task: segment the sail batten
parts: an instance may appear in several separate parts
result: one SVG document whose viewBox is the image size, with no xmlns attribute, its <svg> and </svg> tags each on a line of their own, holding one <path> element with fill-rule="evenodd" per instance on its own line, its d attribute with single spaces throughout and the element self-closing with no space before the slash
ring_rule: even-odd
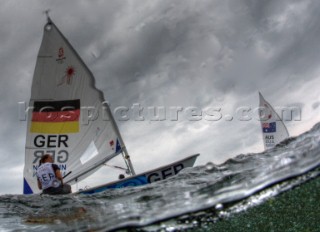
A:
<svg viewBox="0 0 320 232">
<path fill-rule="evenodd" d="M 39 165 L 39 161 L 42 155 L 49 154 L 53 156 L 55 162 L 60 168 L 62 175 L 72 172 L 66 178 L 65 183 L 83 179 L 98 169 L 104 163 L 122 153 L 125 146 L 110 110 L 104 99 L 103 93 L 95 87 L 95 81 L 91 72 L 68 41 L 50 19 L 44 28 L 44 34 L 37 58 L 33 79 L 29 104 L 27 132 L 25 150 L 24 189 L 25 194 L 41 192 L 38 188 L 35 173 Z M 96 148 L 95 155 L 90 156 L 86 162 L 81 162 L 80 158 L 92 142 Z"/>
<path fill-rule="evenodd" d="M 264 146 L 265 150 L 272 148 L 276 145 L 278 144 L 289 137 L 289 134 L 287 129 L 284 123 L 281 118 L 276 112 L 273 108 L 264 98 L 260 92 L 259 91 L 260 107 L 260 119 L 262 131 L 263 139 Z"/>
</svg>

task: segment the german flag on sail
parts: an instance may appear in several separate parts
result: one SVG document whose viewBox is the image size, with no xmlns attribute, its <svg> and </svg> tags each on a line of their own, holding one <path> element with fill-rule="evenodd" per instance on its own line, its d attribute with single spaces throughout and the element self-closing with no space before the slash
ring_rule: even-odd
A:
<svg viewBox="0 0 320 232">
<path fill-rule="evenodd" d="M 75 100 L 55 101 L 38 101 L 34 102 L 34 106 L 33 110 L 30 131 L 32 133 L 55 134 L 75 133 L 79 132 L 79 127 L 80 105 L 80 99 Z"/>
</svg>

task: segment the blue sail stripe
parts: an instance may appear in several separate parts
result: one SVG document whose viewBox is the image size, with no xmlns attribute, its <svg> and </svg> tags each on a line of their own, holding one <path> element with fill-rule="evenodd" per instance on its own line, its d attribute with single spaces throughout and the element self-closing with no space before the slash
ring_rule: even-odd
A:
<svg viewBox="0 0 320 232">
<path fill-rule="evenodd" d="M 31 188 L 25 178 L 24 177 L 23 188 L 23 193 L 26 194 L 33 194 L 33 192 Z"/>
</svg>

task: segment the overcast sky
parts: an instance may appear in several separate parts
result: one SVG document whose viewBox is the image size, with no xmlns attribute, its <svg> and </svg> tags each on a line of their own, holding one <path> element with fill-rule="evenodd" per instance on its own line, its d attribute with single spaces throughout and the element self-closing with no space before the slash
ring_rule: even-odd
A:
<svg viewBox="0 0 320 232">
<path fill-rule="evenodd" d="M 132 108 L 138 105 L 143 108 L 142 115 L 145 120 L 137 120 L 133 112 L 125 122 L 119 115 L 114 115 L 136 170 L 140 172 L 166 164 L 195 153 L 201 153 L 195 165 L 201 165 L 210 162 L 220 163 L 231 157 L 243 153 L 261 152 L 263 148 L 260 124 L 255 110 L 259 105 L 259 90 L 268 102 L 275 107 L 297 107 L 301 109 L 301 121 L 298 116 L 285 123 L 291 136 L 295 136 L 310 129 L 320 118 L 320 64 L 320 13 L 320 2 L 308 0 L 179 0 L 152 0 L 147 1 L 133 0 L 83 1 L 21 1 L 8 0 L 1 1 L 0 16 L 1 55 L 0 64 L 1 100 L 0 181 L 0 194 L 22 194 L 22 188 L 26 127 L 27 123 L 19 119 L 18 102 L 29 102 L 33 73 L 46 19 L 43 11 L 50 9 L 51 18 L 77 51 L 96 78 L 96 86 L 103 91 L 113 110 L 120 106 Z M 119 174 L 104 166 L 94 178 L 107 182 Z M 166 116 L 164 120 L 156 121 L 147 107 L 165 108 Z M 247 114 L 253 119 L 242 121 L 238 111 L 244 107 L 252 109 Z M 220 107 L 221 120 L 215 120 L 207 114 Z M 202 116 L 192 116 L 190 109 L 195 109 L 197 114 L 202 111 Z M 86 185 L 93 186 L 95 181 L 87 179 Z M 173 109 L 182 109 L 176 118 Z"/>
</svg>

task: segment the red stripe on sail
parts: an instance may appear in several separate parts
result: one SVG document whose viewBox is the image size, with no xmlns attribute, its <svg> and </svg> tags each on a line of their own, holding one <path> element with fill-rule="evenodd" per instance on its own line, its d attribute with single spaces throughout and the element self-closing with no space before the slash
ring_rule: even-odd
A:
<svg viewBox="0 0 320 232">
<path fill-rule="evenodd" d="M 79 121 L 80 114 L 80 110 L 78 108 L 77 110 L 61 111 L 43 112 L 33 112 L 32 115 L 32 121 L 35 122 L 64 122 L 75 121 Z"/>
</svg>

